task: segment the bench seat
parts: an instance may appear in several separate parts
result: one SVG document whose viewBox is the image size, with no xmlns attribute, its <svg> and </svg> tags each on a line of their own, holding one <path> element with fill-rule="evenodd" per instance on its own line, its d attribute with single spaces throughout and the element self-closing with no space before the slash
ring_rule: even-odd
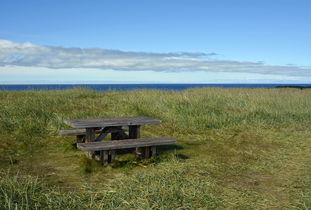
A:
<svg viewBox="0 0 311 210">
<path fill-rule="evenodd" d="M 161 137 L 157 138 L 147 138 L 135 139 L 131 139 L 116 141 L 109 141 L 95 142 L 79 143 L 77 144 L 77 148 L 81 149 L 83 151 L 102 151 L 106 150 L 125 149 L 129 148 L 146 147 L 154 146 L 167 145 L 176 144 L 176 140 L 166 137 Z"/>
<path fill-rule="evenodd" d="M 126 126 L 118 127 L 106 127 L 103 129 L 101 129 L 95 130 L 96 135 L 97 134 L 101 133 L 101 139 L 105 137 L 109 133 L 111 133 L 114 139 L 119 139 L 128 138 L 128 137 L 125 133 L 125 131 L 128 131 L 130 127 Z M 86 136 L 86 129 L 70 129 L 68 130 L 60 130 L 59 133 L 60 136 L 76 136 L 76 140 L 78 144 L 79 143 L 85 142 Z M 102 133 L 103 131 L 103 135 Z M 95 141 L 97 141 L 96 139 Z"/>
<path fill-rule="evenodd" d="M 86 135 L 86 129 L 70 129 L 68 130 L 60 130 L 59 133 L 60 136 L 73 136 Z M 100 133 L 100 130 L 97 130 L 96 133 Z"/>
<path fill-rule="evenodd" d="M 143 157 L 147 158 L 156 154 L 156 146 L 176 144 L 176 140 L 166 137 L 159 137 L 157 138 L 149 138 L 133 139 L 129 139 L 117 141 L 111 141 L 93 142 L 79 143 L 77 144 L 77 148 L 81 149 L 81 150 L 89 153 L 90 154 L 96 154 L 94 153 L 100 151 L 100 155 L 99 159 L 101 160 L 103 165 L 107 165 L 109 162 L 113 162 L 115 157 L 115 150 L 123 149 L 138 148 L 144 148 L 143 155 Z"/>
<path fill-rule="evenodd" d="M 86 135 L 86 129 L 70 129 L 68 130 L 60 130 L 59 133 L 60 136 L 71 136 Z M 113 128 L 109 128 L 107 131 L 111 133 L 115 132 L 119 132 L 122 129 L 124 131 L 128 131 L 128 126 L 121 126 L 123 127 L 121 129 Z M 96 133 L 100 133 L 102 131 L 100 130 L 96 130 Z"/>
</svg>

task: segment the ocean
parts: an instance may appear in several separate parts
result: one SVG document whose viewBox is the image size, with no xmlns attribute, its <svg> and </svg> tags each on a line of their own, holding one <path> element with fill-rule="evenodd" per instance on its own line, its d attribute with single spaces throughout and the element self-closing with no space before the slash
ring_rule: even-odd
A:
<svg viewBox="0 0 311 210">
<path fill-rule="evenodd" d="M 139 89 L 148 89 L 167 90 L 171 90 L 178 91 L 187 89 L 191 88 L 206 87 L 232 88 L 275 88 L 279 86 L 285 86 L 306 87 L 310 87 L 311 84 L 20 84 L 22 85 L 14 84 L 7 84 L 5 85 L 0 85 L 0 90 L 11 91 L 18 91 L 35 90 L 39 91 L 46 90 L 62 90 L 76 88 L 86 88 L 98 91 L 102 91 L 115 90 L 123 91 Z"/>
</svg>

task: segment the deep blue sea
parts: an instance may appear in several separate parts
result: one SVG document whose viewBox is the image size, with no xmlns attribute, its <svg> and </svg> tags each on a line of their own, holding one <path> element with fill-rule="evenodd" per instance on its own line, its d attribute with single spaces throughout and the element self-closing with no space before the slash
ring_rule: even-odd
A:
<svg viewBox="0 0 311 210">
<path fill-rule="evenodd" d="M 117 90 L 123 90 L 121 91 L 140 89 L 148 89 L 169 90 L 184 90 L 189 88 L 208 87 L 231 88 L 274 88 L 278 86 L 295 86 L 304 87 L 311 86 L 311 84 L 27 84 L 19 85 L 13 84 L 15 85 L 0 85 L 0 90 L 18 91 L 33 90 L 62 90 L 76 88 L 86 88 L 98 91 Z"/>
</svg>

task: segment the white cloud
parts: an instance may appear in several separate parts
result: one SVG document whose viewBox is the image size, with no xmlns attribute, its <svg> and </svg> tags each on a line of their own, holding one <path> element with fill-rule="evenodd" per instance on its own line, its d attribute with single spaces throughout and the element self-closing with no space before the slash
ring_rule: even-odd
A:
<svg viewBox="0 0 311 210">
<path fill-rule="evenodd" d="M 117 50 L 94 48 L 71 48 L 59 47 L 43 46 L 30 43 L 18 43 L 6 40 L 0 40 L 0 66 L 9 66 L 42 67 L 59 69 L 70 68 L 81 68 L 86 70 L 90 68 L 105 70 L 142 71 L 155 71 L 170 72 L 193 71 L 218 72 L 234 72 L 267 74 L 297 76 L 311 76 L 311 68 L 301 67 L 293 65 L 278 66 L 276 65 L 266 65 L 261 62 L 244 62 L 214 59 L 215 53 L 191 53 L 187 52 L 167 53 L 133 52 L 128 52 Z"/>
<path fill-rule="evenodd" d="M 87 68 L 59 69 L 53 69 L 42 67 L 33 67 L 8 66 L 4 67 L 0 67 L 0 84 L 76 84 L 80 83 L 87 84 L 96 84 L 94 83 L 102 84 L 117 83 L 121 84 L 130 83 L 292 83 L 311 83 L 311 77 L 299 77 L 282 75 L 247 73 L 223 72 L 216 72 L 198 71 L 192 72 L 188 71 L 176 72 L 141 71 L 130 71 L 104 70 Z"/>
</svg>

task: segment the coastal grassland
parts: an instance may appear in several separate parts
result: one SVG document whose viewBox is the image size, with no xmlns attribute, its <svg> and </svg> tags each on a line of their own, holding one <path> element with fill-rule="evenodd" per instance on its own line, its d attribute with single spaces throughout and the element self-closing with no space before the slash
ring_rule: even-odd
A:
<svg viewBox="0 0 311 210">
<path fill-rule="evenodd" d="M 0 92 L 0 165 L 2 169 L 0 175 L 0 209 L 25 209 L 29 208 L 72 209 L 151 209 L 198 209 L 237 209 L 311 209 L 311 91 L 292 89 L 239 89 L 199 88 L 182 91 L 141 90 L 120 92 L 116 91 L 100 92 L 82 89 L 46 91 Z M 102 168 L 98 162 L 87 159 L 82 152 L 73 147 L 74 137 L 58 137 L 58 130 L 68 128 L 63 124 L 63 119 L 133 116 L 144 115 L 164 120 L 161 125 L 147 125 L 142 127 L 142 137 L 170 136 L 178 141 L 177 146 L 160 147 L 158 156 L 149 160 L 136 160 L 129 154 L 119 155 L 116 163 Z"/>
</svg>

